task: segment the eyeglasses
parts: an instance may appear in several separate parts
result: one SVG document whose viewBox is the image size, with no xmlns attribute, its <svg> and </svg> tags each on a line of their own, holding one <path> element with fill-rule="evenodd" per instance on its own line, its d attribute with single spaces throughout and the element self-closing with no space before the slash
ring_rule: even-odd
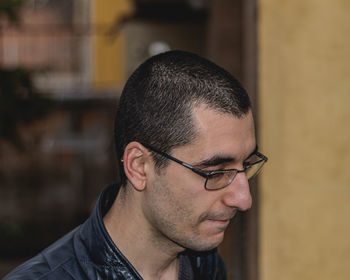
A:
<svg viewBox="0 0 350 280">
<path fill-rule="evenodd" d="M 264 165 L 268 159 L 267 157 L 255 150 L 243 164 L 243 170 L 233 169 L 226 169 L 218 170 L 206 171 L 193 167 L 193 166 L 173 157 L 146 144 L 141 144 L 148 149 L 158 154 L 179 164 L 189 169 L 195 173 L 205 178 L 205 182 L 204 186 L 206 190 L 216 190 L 221 189 L 229 185 L 234 179 L 238 173 L 244 172 L 248 180 L 254 178 L 261 170 Z"/>
</svg>

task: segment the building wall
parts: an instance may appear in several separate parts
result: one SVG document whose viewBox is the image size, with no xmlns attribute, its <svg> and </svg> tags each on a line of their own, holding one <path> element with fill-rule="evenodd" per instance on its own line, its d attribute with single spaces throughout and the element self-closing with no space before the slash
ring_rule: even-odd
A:
<svg viewBox="0 0 350 280">
<path fill-rule="evenodd" d="M 122 33 L 118 27 L 122 27 L 118 24 L 124 19 L 122 18 L 126 16 L 130 13 L 132 8 L 130 0 L 120 0 L 116 1 L 102 0 L 91 0 L 92 9 L 92 23 L 94 26 L 93 35 L 93 56 L 94 62 L 93 85 L 95 89 L 99 90 L 115 88 L 119 88 L 123 86 L 125 79 L 123 53 L 124 47 L 124 38 Z"/>
<path fill-rule="evenodd" d="M 348 15 L 350 8 L 350 2 L 345 0 L 299 0 L 293 1 L 259 0 L 259 81 L 260 103 L 259 112 L 261 145 L 270 159 L 263 173 L 260 194 L 260 268 L 261 280 L 287 279 L 349 279 L 350 271 L 349 261 L 350 257 L 350 174 L 348 165 L 350 161 L 350 131 L 349 127 L 350 115 L 350 36 L 350 19 Z"/>
</svg>

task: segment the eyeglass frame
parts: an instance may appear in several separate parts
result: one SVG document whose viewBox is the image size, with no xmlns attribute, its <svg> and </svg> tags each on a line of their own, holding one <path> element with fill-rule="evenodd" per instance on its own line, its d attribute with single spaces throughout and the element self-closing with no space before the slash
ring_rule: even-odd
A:
<svg viewBox="0 0 350 280">
<path fill-rule="evenodd" d="M 268 158 L 264 155 L 257 151 L 257 146 L 254 151 L 250 156 L 254 155 L 254 154 L 260 158 L 261 159 L 257 161 L 252 164 L 244 166 L 245 167 L 241 170 L 237 169 L 223 169 L 207 171 L 202 170 L 197 168 L 174 157 L 151 146 L 147 144 L 141 143 L 143 146 L 152 151 L 160 155 L 181 165 L 189 169 L 193 172 L 205 178 L 206 180 L 204 186 L 205 190 L 212 191 L 222 189 L 226 187 L 232 183 L 232 182 L 239 173 L 245 172 L 254 165 L 255 165 L 264 161 L 263 165 L 261 167 L 256 174 L 253 175 L 249 180 L 255 177 L 260 171 L 265 163 L 267 162 Z M 207 184 L 209 177 L 215 174 L 229 172 L 233 172 L 231 171 L 235 171 L 236 173 L 229 181 L 227 184 L 222 187 L 218 188 L 212 189 L 207 188 Z"/>
</svg>

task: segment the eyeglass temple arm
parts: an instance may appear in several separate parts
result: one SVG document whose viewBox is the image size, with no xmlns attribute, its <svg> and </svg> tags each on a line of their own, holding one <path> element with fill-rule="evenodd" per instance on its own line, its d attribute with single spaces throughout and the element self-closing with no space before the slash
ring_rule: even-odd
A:
<svg viewBox="0 0 350 280">
<path fill-rule="evenodd" d="M 158 150 L 146 144 L 141 144 L 150 150 L 163 156 L 164 157 L 176 162 L 177 163 L 191 170 L 201 176 L 207 178 L 208 176 L 206 173 L 184 162 L 175 158 L 168 154 Z"/>
</svg>

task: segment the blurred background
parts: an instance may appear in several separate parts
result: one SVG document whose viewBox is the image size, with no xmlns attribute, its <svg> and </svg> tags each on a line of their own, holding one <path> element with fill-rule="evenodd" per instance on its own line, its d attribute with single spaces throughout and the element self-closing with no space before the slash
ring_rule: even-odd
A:
<svg viewBox="0 0 350 280">
<path fill-rule="evenodd" d="M 87 218 L 100 192 L 105 185 L 119 179 L 113 144 L 113 120 L 122 88 L 127 78 L 140 63 L 150 56 L 171 49 L 187 50 L 211 59 L 228 70 L 242 82 L 252 98 L 257 126 L 260 150 L 270 158 L 259 179 L 251 184 L 255 203 L 249 212 L 239 215 L 229 228 L 219 249 L 227 265 L 229 279 L 242 280 L 307 279 L 349 279 L 350 275 L 350 194 L 349 149 L 350 94 L 350 17 L 350 2 L 343 0 L 326 1 L 313 0 L 280 1 L 274 0 L 0 0 L 0 278 L 20 263 L 37 253 Z"/>
</svg>

